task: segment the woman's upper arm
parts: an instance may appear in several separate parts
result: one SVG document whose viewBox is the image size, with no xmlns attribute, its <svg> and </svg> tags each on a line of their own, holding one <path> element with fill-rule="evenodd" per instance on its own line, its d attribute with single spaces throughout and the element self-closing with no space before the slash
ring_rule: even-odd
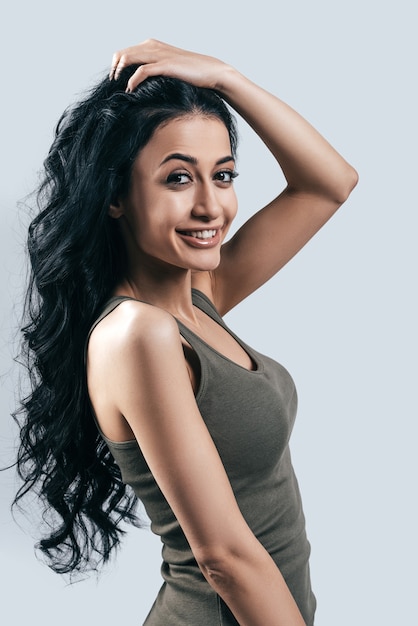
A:
<svg viewBox="0 0 418 626">
<path fill-rule="evenodd" d="M 288 188 L 264 208 L 250 218 L 223 247 L 220 265 L 213 274 L 213 299 L 219 311 L 223 315 L 246 297 L 257 289 L 282 268 L 313 236 L 336 211 L 341 203 L 318 195 L 306 193 L 297 193 Z"/>
<path fill-rule="evenodd" d="M 119 410 L 128 422 L 138 442 L 154 477 L 177 518 L 198 561 L 214 558 L 215 554 L 239 540 L 251 532 L 241 516 L 228 479 L 215 446 L 197 407 L 186 366 L 179 333 L 175 320 L 165 312 L 148 306 L 149 311 L 142 311 L 138 320 L 134 314 L 125 324 L 123 333 L 114 343 L 109 352 L 109 373 L 106 384 L 110 385 L 110 394 Z M 229 519 L 230 525 L 220 524 L 221 519 Z"/>
</svg>

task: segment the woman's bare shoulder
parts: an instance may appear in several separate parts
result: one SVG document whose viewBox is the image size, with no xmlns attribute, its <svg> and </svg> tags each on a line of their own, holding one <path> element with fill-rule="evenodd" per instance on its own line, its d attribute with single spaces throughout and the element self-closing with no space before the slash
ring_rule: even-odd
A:
<svg viewBox="0 0 418 626">
<path fill-rule="evenodd" d="M 91 334 L 88 346 L 88 354 L 89 358 L 109 361 L 123 353 L 136 351 L 139 346 L 149 349 L 153 347 L 159 351 L 161 346 L 180 341 L 178 326 L 173 316 L 163 309 L 137 300 L 128 299 L 122 301 L 96 325 Z"/>
</svg>

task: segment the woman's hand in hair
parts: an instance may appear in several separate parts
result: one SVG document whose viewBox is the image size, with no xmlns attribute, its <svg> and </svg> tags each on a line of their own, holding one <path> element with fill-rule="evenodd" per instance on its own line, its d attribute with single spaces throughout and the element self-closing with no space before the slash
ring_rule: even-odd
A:
<svg viewBox="0 0 418 626">
<path fill-rule="evenodd" d="M 114 53 L 109 77 L 117 79 L 123 69 L 131 65 L 140 65 L 127 83 L 127 91 L 133 91 L 142 81 L 151 76 L 169 76 L 187 81 L 197 86 L 215 89 L 222 92 L 223 82 L 223 77 L 234 71 L 232 67 L 213 57 L 208 56 L 184 50 L 153 39 L 149 39 L 137 45 L 129 47 Z"/>
</svg>

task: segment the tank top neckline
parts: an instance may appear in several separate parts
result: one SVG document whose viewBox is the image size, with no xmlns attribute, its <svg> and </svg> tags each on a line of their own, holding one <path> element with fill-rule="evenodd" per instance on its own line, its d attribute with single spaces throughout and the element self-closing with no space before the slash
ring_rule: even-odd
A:
<svg viewBox="0 0 418 626">
<path fill-rule="evenodd" d="M 192 295 L 196 296 L 206 302 L 207 308 L 197 305 L 193 297 L 193 304 L 217 323 L 230 335 L 247 354 L 255 366 L 255 369 L 248 369 L 228 357 L 220 352 L 208 343 L 188 327 L 180 320 L 173 315 L 174 318 L 180 327 L 181 333 L 188 342 L 186 335 L 189 334 L 201 344 L 226 362 L 239 369 L 252 375 L 257 375 L 262 374 L 264 369 L 262 361 L 255 353 L 255 351 L 248 346 L 231 331 L 226 325 L 208 296 L 196 288 L 192 288 Z M 114 296 L 106 302 L 106 308 L 114 302 L 118 300 L 131 300 L 148 304 L 149 302 L 128 296 Z"/>
<path fill-rule="evenodd" d="M 190 335 L 204 347 L 233 367 L 252 376 L 262 374 L 264 371 L 263 362 L 257 356 L 252 349 L 243 342 L 226 326 L 211 300 L 204 293 L 192 287 L 192 296 L 199 298 L 206 304 L 206 307 L 199 306 L 193 297 L 193 304 L 226 330 L 248 355 L 257 368 L 255 369 L 247 369 L 224 355 L 211 346 L 174 316 L 173 316 L 179 326 L 180 333 L 188 341 L 189 341 L 186 335 Z M 133 439 L 118 441 L 110 439 L 105 435 L 101 429 L 94 411 L 92 410 L 93 417 L 98 431 L 105 442 L 111 447 L 125 449 L 136 448 L 138 445 L 137 439 Z M 148 304 L 148 302 L 129 296 L 113 296 L 108 300 L 103 308 L 101 313 L 90 329 L 89 336 L 97 324 L 115 309 L 111 305 L 118 301 L 131 300 Z M 199 392 L 196 396 L 197 399 L 202 387 L 199 384 Z"/>
</svg>

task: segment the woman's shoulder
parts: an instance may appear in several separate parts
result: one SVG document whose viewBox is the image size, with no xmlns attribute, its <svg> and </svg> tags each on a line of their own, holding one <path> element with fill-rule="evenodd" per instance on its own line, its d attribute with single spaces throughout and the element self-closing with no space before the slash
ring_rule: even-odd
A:
<svg viewBox="0 0 418 626">
<path fill-rule="evenodd" d="M 104 359 L 109 360 L 117 358 L 121 353 L 125 354 L 140 347 L 150 349 L 161 349 L 161 344 L 181 341 L 177 323 L 171 314 L 156 306 L 130 298 L 116 298 L 105 307 L 105 315 L 101 315 L 91 331 L 87 350 L 90 357 L 97 355 L 100 360 Z"/>
</svg>

